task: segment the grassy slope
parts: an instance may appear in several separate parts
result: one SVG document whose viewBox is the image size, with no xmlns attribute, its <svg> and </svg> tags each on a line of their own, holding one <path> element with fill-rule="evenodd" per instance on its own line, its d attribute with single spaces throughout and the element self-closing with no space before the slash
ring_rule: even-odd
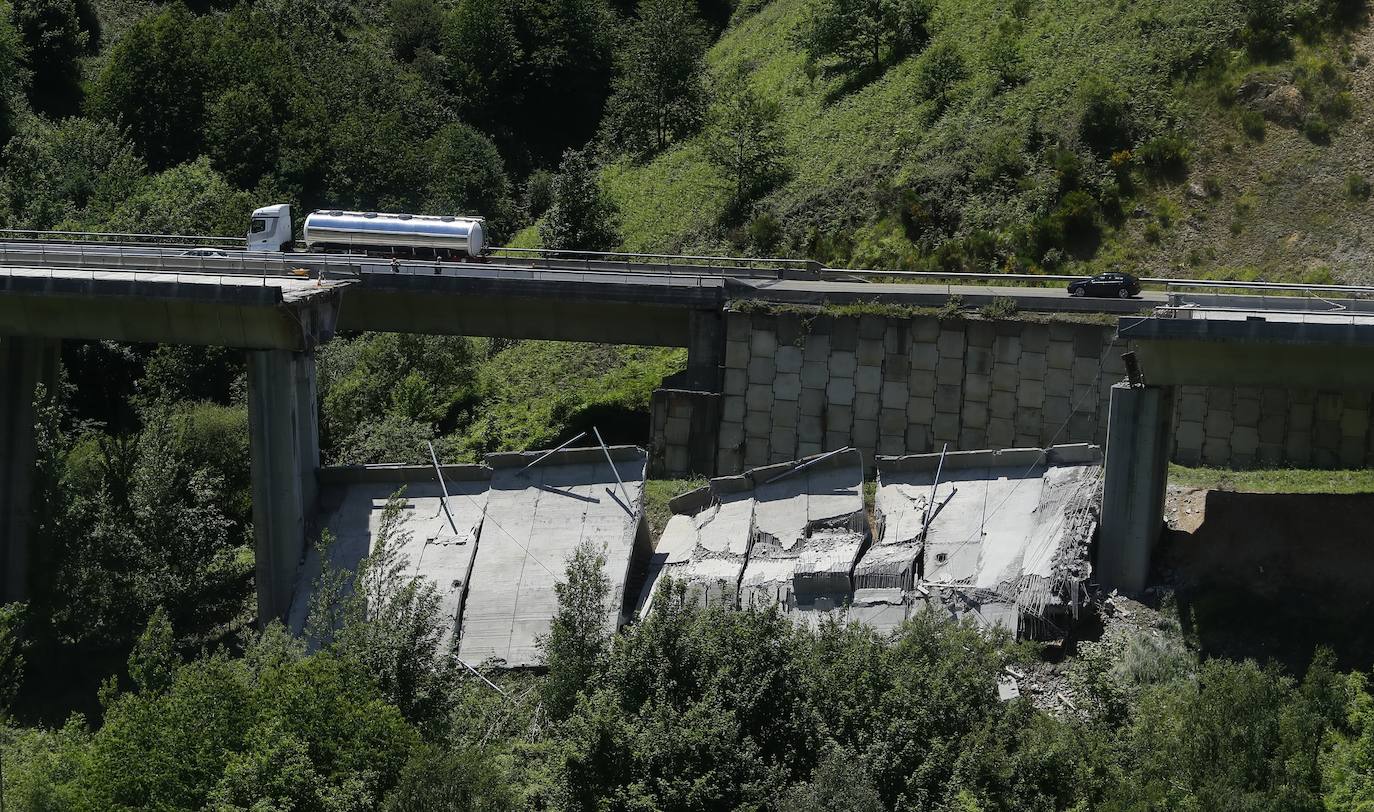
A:
<svg viewBox="0 0 1374 812">
<path fill-rule="evenodd" d="M 1275 469 L 1269 470 L 1235 471 L 1212 468 L 1192 468 L 1170 464 L 1169 469 L 1169 483 L 1176 486 L 1251 493 L 1334 494 L 1374 493 L 1374 470 L 1335 470 Z"/>
<path fill-rule="evenodd" d="M 947 113 L 939 117 L 919 93 L 919 57 L 907 59 L 865 86 L 845 91 L 838 76 L 808 77 L 804 57 L 787 36 L 805 18 L 808 0 L 776 0 L 728 30 L 707 57 L 714 78 L 743 73 L 758 92 L 780 101 L 790 178 L 765 201 L 785 223 L 793 252 L 827 238 L 853 242 L 823 259 L 866 267 L 910 265 L 917 253 L 884 202 L 883 188 L 928 190 L 938 198 L 958 201 L 962 216 L 961 235 L 980 228 L 1008 235 L 1050 206 L 1058 181 L 1041 148 L 1031 145 L 1036 133 L 1071 144 L 1080 112 L 1074 95 L 1082 78 L 1096 72 L 1127 92 L 1136 122 L 1135 142 L 1177 129 L 1192 143 L 1188 178 L 1138 184 L 1124 226 L 1108 229 L 1094 264 L 1248 278 L 1294 277 L 1355 279 L 1367 258 L 1370 204 L 1346 197 L 1343 184 L 1350 171 L 1368 175 L 1374 165 L 1364 101 L 1374 93 L 1372 70 L 1347 61 L 1340 68 L 1351 73 L 1355 115 L 1322 147 L 1293 130 L 1271 124 L 1262 143 L 1241 135 L 1236 111 L 1220 104 L 1215 83 L 1240 79 L 1254 67 L 1234 51 L 1221 73 L 1180 86 L 1176 78 L 1204 61 L 1204 55 L 1234 39 L 1243 15 L 1231 0 L 1159 0 L 1131 3 L 1031 2 L 1018 41 L 1027 82 L 1009 90 L 998 87 L 984 53 L 1007 7 L 996 0 L 941 0 L 937 3 L 935 37 L 955 43 L 970 70 Z M 608 168 L 604 179 L 623 210 L 625 249 L 722 251 L 732 248 L 718 222 L 726 200 L 724 183 L 702 159 L 699 139 L 691 139 L 643 166 L 622 161 Z M 1195 201 L 1185 192 L 1207 176 L 1220 183 L 1221 195 Z M 1362 53 L 1369 37 L 1355 31 L 1353 51 Z M 1086 173 L 1107 176 L 1105 161 L 1086 168 Z M 1282 62 L 1265 68 L 1282 73 L 1292 66 Z M 1338 46 L 1326 44 L 1319 53 L 1333 54 Z"/>
</svg>

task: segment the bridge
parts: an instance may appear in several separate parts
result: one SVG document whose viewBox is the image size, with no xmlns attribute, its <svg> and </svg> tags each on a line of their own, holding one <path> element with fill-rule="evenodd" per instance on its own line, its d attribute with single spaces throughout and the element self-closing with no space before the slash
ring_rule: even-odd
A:
<svg viewBox="0 0 1374 812">
<path fill-rule="evenodd" d="M 689 365 L 654 396 L 654 467 L 659 474 L 724 473 L 851 444 L 872 453 L 921 453 L 940 443 L 969 448 L 1106 439 L 1109 424 L 1155 425 L 1159 430 L 1115 443 L 1159 469 L 1170 453 L 1172 412 L 1157 404 L 1150 416 L 1118 417 L 1119 344 L 1137 343 L 1155 395 L 1120 395 L 1172 402 L 1174 387 L 1217 384 L 1374 390 L 1367 375 L 1345 374 L 1362 357 L 1365 328 L 1359 314 L 1374 314 L 1373 290 L 1350 287 L 1146 279 L 1152 289 L 1135 299 L 1082 299 L 1064 293 L 1065 276 L 858 271 L 793 260 L 503 250 L 481 262 L 390 261 L 356 256 L 224 252 L 225 256 L 185 256 L 183 247 L 16 240 L 0 244 L 0 450 L 0 600 L 21 599 L 28 580 L 28 506 L 33 394 L 38 384 L 54 381 L 61 339 L 220 345 L 247 350 L 254 514 L 260 618 L 283 617 L 314 512 L 319 457 L 313 351 L 339 331 L 368 330 L 686 347 Z M 934 316 L 797 316 L 788 308 L 849 303 L 936 309 L 956 299 L 968 308 L 1009 302 L 1024 312 L 1122 317 L 1114 336 L 1100 324 L 973 323 L 950 326 Z M 1281 365 L 1245 361 L 1271 353 L 1298 353 Z M 747 303 L 762 303 L 780 313 L 752 317 Z M 1183 319 L 1204 312 L 1250 316 Z M 1275 317 L 1256 328 L 1254 315 Z"/>
</svg>

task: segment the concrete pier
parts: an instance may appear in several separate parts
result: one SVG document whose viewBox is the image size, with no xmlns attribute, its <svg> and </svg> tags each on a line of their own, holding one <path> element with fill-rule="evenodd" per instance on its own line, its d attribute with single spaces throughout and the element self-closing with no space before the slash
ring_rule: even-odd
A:
<svg viewBox="0 0 1374 812">
<path fill-rule="evenodd" d="M 1152 552 L 1163 528 L 1163 510 L 1169 453 L 1172 443 L 1172 415 L 1173 391 L 1171 387 L 1135 386 L 1123 382 L 1113 385 L 1110 393 L 1102 509 L 1096 572 L 1100 584 L 1129 593 L 1139 592 L 1146 585 Z"/>
<path fill-rule="evenodd" d="M 319 441 L 316 406 L 316 371 L 314 353 L 271 350 L 248 352 L 248 394 L 258 610 L 260 624 L 284 618 L 290 607 L 296 570 L 304 554 L 313 521 L 318 491 L 315 474 L 319 464 Z"/>
<path fill-rule="evenodd" d="M 0 603 L 26 600 L 29 592 L 30 538 L 32 469 L 35 461 L 34 410 L 35 397 L 40 385 L 46 393 L 57 385 L 60 360 L 60 341 L 52 339 L 5 337 L 0 339 L 0 485 Z"/>
</svg>

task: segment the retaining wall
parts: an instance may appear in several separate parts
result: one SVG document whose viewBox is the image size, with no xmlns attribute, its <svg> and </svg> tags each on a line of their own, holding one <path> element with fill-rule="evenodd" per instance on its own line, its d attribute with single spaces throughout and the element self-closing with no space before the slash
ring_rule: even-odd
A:
<svg viewBox="0 0 1374 812">
<path fill-rule="evenodd" d="M 1114 325 L 1016 320 L 994 321 L 934 317 L 841 316 L 727 312 L 722 390 L 709 424 L 718 426 L 713 439 L 687 397 L 659 397 L 654 413 L 654 475 L 677 476 L 708 471 L 682 466 L 702 453 L 684 454 L 681 445 L 715 441 L 714 474 L 720 475 L 848 446 L 860 448 L 869 467 L 875 454 L 898 455 L 938 451 L 946 443 L 955 450 L 1105 442 L 1110 386 L 1124 377 L 1124 342 L 1116 344 Z M 1180 463 L 1236 467 L 1286 465 L 1334 468 L 1374 464 L 1370 394 L 1214 387 L 1176 387 L 1174 457 Z"/>
</svg>

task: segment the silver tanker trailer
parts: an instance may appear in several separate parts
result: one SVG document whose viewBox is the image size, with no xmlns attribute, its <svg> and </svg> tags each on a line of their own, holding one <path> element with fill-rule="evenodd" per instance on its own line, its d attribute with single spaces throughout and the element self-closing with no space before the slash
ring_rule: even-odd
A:
<svg viewBox="0 0 1374 812">
<path fill-rule="evenodd" d="M 303 230 L 305 250 L 315 252 L 364 253 L 373 255 L 435 257 L 478 257 L 486 247 L 483 218 L 326 210 L 317 210 L 306 217 Z M 284 203 L 259 208 L 253 212 L 247 237 L 247 249 L 252 251 L 286 252 L 293 247 L 293 225 L 290 206 Z"/>
</svg>

